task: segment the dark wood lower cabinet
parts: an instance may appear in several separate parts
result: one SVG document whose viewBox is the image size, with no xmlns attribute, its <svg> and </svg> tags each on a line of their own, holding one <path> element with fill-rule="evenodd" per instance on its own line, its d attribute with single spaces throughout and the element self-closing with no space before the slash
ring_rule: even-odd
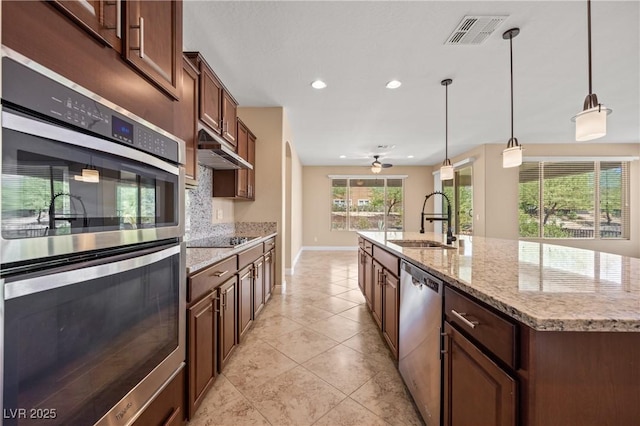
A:
<svg viewBox="0 0 640 426">
<path fill-rule="evenodd" d="M 216 293 L 215 291 L 188 309 L 188 349 L 189 357 L 188 361 L 189 381 L 190 388 L 188 392 L 189 398 L 188 404 L 189 410 L 189 418 L 192 418 L 207 392 L 212 385 L 217 375 L 217 341 L 216 337 L 217 319 L 215 312 Z"/>
<path fill-rule="evenodd" d="M 239 300 L 238 314 L 239 318 L 238 334 L 239 342 L 252 325 L 253 311 L 253 266 L 249 265 L 239 272 L 238 287 L 239 292 L 238 296 Z"/>
<path fill-rule="evenodd" d="M 364 288 L 363 293 L 368 306 L 372 309 L 374 287 L 375 283 L 375 275 L 373 269 L 373 259 L 371 255 L 365 252 L 364 253 L 364 273 L 363 284 Z"/>
<path fill-rule="evenodd" d="M 517 424 L 516 414 L 517 410 L 517 383 L 513 378 L 490 359 L 478 348 L 453 327 L 445 322 L 445 329 L 446 337 L 445 341 L 443 410 L 444 426 L 463 426 L 467 425 L 486 426 L 511 426 Z"/>
<path fill-rule="evenodd" d="M 272 250 L 265 253 L 264 264 L 264 297 L 265 303 L 269 300 L 271 296 L 275 286 L 275 279 L 274 256 L 274 251 Z"/>
<path fill-rule="evenodd" d="M 386 270 L 383 276 L 382 294 L 384 307 L 383 312 L 382 333 L 388 345 L 397 360 L 398 357 L 399 329 L 399 309 L 400 291 L 398 278 Z"/>
<path fill-rule="evenodd" d="M 237 339 L 236 334 L 238 297 L 236 277 L 234 276 L 218 287 L 219 312 L 218 331 L 218 371 L 222 372 L 237 344 Z"/>
<path fill-rule="evenodd" d="M 382 329 L 383 303 L 383 286 L 384 274 L 385 272 L 382 266 L 374 260 L 373 262 L 372 283 L 371 309 L 372 315 L 379 328 Z"/>
<path fill-rule="evenodd" d="M 259 313 L 264 307 L 265 303 L 264 282 L 264 257 L 261 257 L 253 263 L 253 286 L 254 296 L 253 301 L 254 309 L 253 318 L 255 319 Z"/>
<path fill-rule="evenodd" d="M 176 374 L 166 386 L 156 397 L 140 416 L 136 420 L 133 424 L 135 426 L 175 426 L 184 425 L 186 413 L 184 408 L 185 392 L 185 368 L 181 367 L 180 371 Z"/>
</svg>

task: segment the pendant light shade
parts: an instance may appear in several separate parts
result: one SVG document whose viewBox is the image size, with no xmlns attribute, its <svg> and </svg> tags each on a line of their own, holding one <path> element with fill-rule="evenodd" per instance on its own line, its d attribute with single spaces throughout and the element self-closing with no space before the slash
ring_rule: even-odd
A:
<svg viewBox="0 0 640 426">
<path fill-rule="evenodd" d="M 441 81 L 441 85 L 445 85 L 445 158 L 440 169 L 440 177 L 441 181 L 450 180 L 454 178 L 454 170 L 452 165 L 448 157 L 448 86 L 452 83 L 452 79 L 446 79 Z"/>
<path fill-rule="evenodd" d="M 586 97 L 583 104 L 583 110 L 571 119 L 576 122 L 576 141 L 587 141 L 599 138 L 605 136 L 607 130 L 606 126 L 607 116 L 613 111 L 598 102 L 597 96 L 592 90 L 592 68 L 591 45 L 591 1 L 587 0 L 588 56 L 588 75 L 589 93 Z"/>
<path fill-rule="evenodd" d="M 521 146 L 518 145 L 516 146 L 507 147 L 503 152 L 503 168 L 508 168 L 521 166 L 522 162 L 522 152 L 523 150 Z"/>
<path fill-rule="evenodd" d="M 508 142 L 507 147 L 503 152 L 503 168 L 519 167 L 522 163 L 522 153 L 523 149 L 519 144 L 517 138 L 514 137 L 514 119 L 513 96 L 513 62 L 512 39 L 518 35 L 520 31 L 519 28 L 513 28 L 503 33 L 503 39 L 508 39 L 510 44 L 510 56 L 511 96 L 511 137 Z"/>
</svg>

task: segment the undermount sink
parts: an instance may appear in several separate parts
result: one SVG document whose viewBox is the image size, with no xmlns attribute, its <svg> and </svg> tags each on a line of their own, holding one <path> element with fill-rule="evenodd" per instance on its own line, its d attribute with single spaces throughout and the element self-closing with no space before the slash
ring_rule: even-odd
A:
<svg viewBox="0 0 640 426">
<path fill-rule="evenodd" d="M 455 247 L 446 245 L 435 241 L 427 240 L 388 240 L 389 243 L 392 243 L 402 247 L 413 248 L 434 248 L 455 249 Z"/>
</svg>

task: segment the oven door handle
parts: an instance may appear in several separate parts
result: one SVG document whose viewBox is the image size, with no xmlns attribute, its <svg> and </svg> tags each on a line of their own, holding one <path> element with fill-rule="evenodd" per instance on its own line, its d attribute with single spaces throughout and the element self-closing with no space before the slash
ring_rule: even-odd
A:
<svg viewBox="0 0 640 426">
<path fill-rule="evenodd" d="M 18 115 L 3 109 L 2 114 L 2 127 L 11 130 L 72 145 L 91 149 L 135 160 L 152 166 L 165 171 L 174 175 L 179 175 L 179 168 L 154 156 L 130 147 L 102 139 L 69 129 L 19 115 Z"/>
<path fill-rule="evenodd" d="M 117 274 L 146 266 L 160 261 L 167 258 L 181 253 L 181 245 L 176 245 L 165 249 L 140 256 L 126 259 L 119 261 L 107 263 L 50 274 L 46 274 L 21 280 L 14 281 L 4 284 L 4 299 L 8 300 L 69 285 Z M 104 258 L 107 262 L 109 258 Z"/>
</svg>

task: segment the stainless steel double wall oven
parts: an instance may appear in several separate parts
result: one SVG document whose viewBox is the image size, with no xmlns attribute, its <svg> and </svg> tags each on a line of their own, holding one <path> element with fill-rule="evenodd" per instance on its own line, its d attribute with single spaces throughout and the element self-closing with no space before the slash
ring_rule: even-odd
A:
<svg viewBox="0 0 640 426">
<path fill-rule="evenodd" d="M 7 48 L 2 47 L 2 106 L 0 244 L 2 292 L 0 311 L 2 326 L 2 382 L 3 420 L 4 425 L 55 424 L 89 425 L 93 424 L 120 425 L 130 424 L 152 398 L 180 369 L 185 359 L 184 332 L 185 269 L 184 258 L 184 142 Z"/>
</svg>

